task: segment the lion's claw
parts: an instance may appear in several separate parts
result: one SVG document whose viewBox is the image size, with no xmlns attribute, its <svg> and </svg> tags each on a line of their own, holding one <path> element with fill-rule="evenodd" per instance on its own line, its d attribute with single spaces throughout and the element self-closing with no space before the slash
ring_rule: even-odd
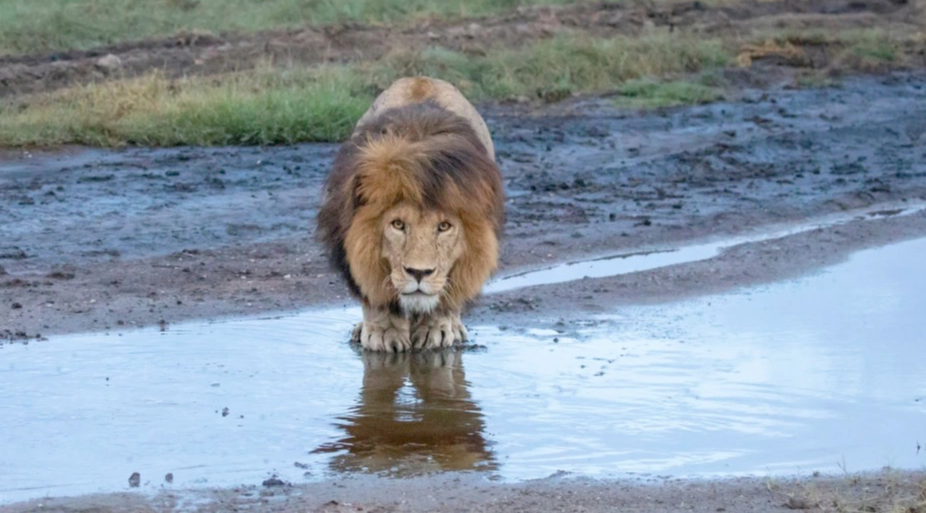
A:
<svg viewBox="0 0 926 513">
<path fill-rule="evenodd" d="M 458 315 L 437 315 L 424 319 L 417 325 L 411 337 L 414 349 L 432 349 L 449 347 L 456 343 L 466 341 L 468 337 L 466 329 L 461 323 Z"/>
<path fill-rule="evenodd" d="M 373 351 L 392 352 L 398 353 L 409 350 L 412 346 L 407 333 L 393 327 L 388 328 L 384 328 L 380 326 L 364 324 L 361 329 L 361 333 L 359 339 L 361 346 L 365 349 Z"/>
</svg>

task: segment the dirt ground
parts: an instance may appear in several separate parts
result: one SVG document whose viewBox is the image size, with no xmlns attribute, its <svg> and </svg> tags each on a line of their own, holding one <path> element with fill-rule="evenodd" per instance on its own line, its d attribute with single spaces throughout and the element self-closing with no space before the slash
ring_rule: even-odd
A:
<svg viewBox="0 0 926 513">
<path fill-rule="evenodd" d="M 301 65 L 370 61 L 392 52 L 407 52 L 435 45 L 476 55 L 498 47 L 516 47 L 567 33 L 601 36 L 634 35 L 650 27 L 686 28 L 710 35 L 721 35 L 732 40 L 756 37 L 767 31 L 814 29 L 831 34 L 858 29 L 878 28 L 895 35 L 920 32 L 926 20 L 926 0 L 827 0 L 808 2 L 789 0 L 769 0 L 760 2 L 717 3 L 693 1 L 661 2 L 584 2 L 564 7 L 525 7 L 511 14 L 498 17 L 449 21 L 432 18 L 401 26 L 347 24 L 245 34 L 180 34 L 169 38 L 126 43 L 84 51 L 67 51 L 44 54 L 0 57 L 0 98 L 20 94 L 52 91 L 73 84 L 136 76 L 158 68 L 171 77 L 211 74 L 247 69 L 268 61 Z M 753 55 L 753 63 L 766 62 L 795 69 L 831 71 L 856 67 L 853 63 L 835 62 L 841 42 L 796 38 L 792 42 L 797 52 L 760 52 Z M 897 49 L 902 65 L 914 68 L 926 66 L 926 53 L 921 43 L 906 43 Z"/>
<path fill-rule="evenodd" d="M 926 198 L 926 79 L 921 72 L 848 79 L 838 88 L 811 90 L 744 90 L 742 101 L 644 114 L 615 110 L 599 99 L 578 100 L 540 111 L 500 106 L 486 108 L 510 198 L 501 274 L 572 259 L 676 247 L 690 241 L 743 233 L 850 209 Z M 257 148 L 204 148 L 97 150 L 76 148 L 46 153 L 8 153 L 0 168 L 0 267 L 0 330 L 7 339 L 80 331 L 173 323 L 189 319 L 253 314 L 349 302 L 345 287 L 329 268 L 313 234 L 320 189 L 336 146 L 319 144 Z M 475 321 L 542 308 L 544 297 L 572 297 L 579 313 L 600 310 L 616 303 L 645 301 L 769 280 L 831 260 L 857 247 L 922 235 L 923 216 L 859 224 L 858 230 L 843 227 L 748 249 L 756 262 L 729 256 L 727 264 L 683 266 L 686 280 L 672 268 L 649 273 L 483 297 L 470 315 Z M 781 259 L 787 246 L 814 258 Z"/>
<path fill-rule="evenodd" d="M 689 242 L 749 233 L 861 207 L 883 208 L 886 213 L 926 198 L 926 78 L 923 48 L 904 48 L 911 71 L 843 79 L 837 88 L 798 90 L 790 88 L 794 67 L 827 68 L 825 47 L 799 63 L 771 59 L 747 71 L 729 70 L 728 79 L 744 87 L 730 103 L 640 113 L 617 110 L 604 98 L 578 98 L 550 106 L 484 105 L 510 196 L 501 274 L 603 255 L 679 247 Z M 232 148 L 0 150 L 0 332 L 0 339 L 16 343 L 55 334 L 159 325 L 164 329 L 186 320 L 265 313 L 352 302 L 313 238 L 320 187 L 337 146 L 315 144 L 258 148 Z M 477 53 L 487 41 L 515 44 L 578 28 L 603 35 L 637 31 L 648 25 L 696 26 L 707 32 L 822 24 L 838 30 L 873 26 L 908 27 L 923 20 L 923 2 L 826 0 L 818 2 L 769 1 L 738 7 L 685 2 L 669 7 L 643 3 L 585 4 L 560 10 L 532 9 L 497 19 L 453 23 L 431 20 L 404 28 L 350 25 L 240 36 L 191 35 L 82 52 L 0 58 L 0 96 L 53 90 L 73 83 L 139 74 L 162 64 L 171 75 L 220 72 L 271 57 L 305 63 L 373 58 L 395 48 L 435 43 Z M 0 507 L 0 511 L 482 511 L 778 511 L 789 509 L 860 511 L 925 511 L 921 473 L 885 472 L 847 477 L 802 477 L 791 480 L 766 479 L 597 481 L 556 477 L 519 484 L 491 483 L 463 476 L 441 476 L 395 481 L 358 477 L 294 487 L 258 487 L 150 496 L 123 494 L 45 500 Z M 620 304 L 665 301 L 795 276 L 841 260 L 854 250 L 926 235 L 926 213 L 852 223 L 773 241 L 736 247 L 716 259 L 621 276 L 484 296 L 468 314 L 469 322 L 524 326 L 582 318 Z M 98 57 L 112 53 L 122 59 L 118 71 L 97 65 Z"/>
<path fill-rule="evenodd" d="M 453 511 L 466 512 L 526 512 L 543 511 L 596 513 L 601 512 L 749 512 L 760 513 L 796 510 L 853 512 L 889 511 L 919 513 L 926 510 L 923 484 L 926 474 L 885 470 L 876 473 L 835 477 L 809 476 L 803 479 L 741 478 L 717 481 L 652 478 L 611 483 L 560 475 L 518 484 L 499 484 L 464 476 L 444 476 L 386 481 L 365 477 L 348 478 L 341 481 L 296 486 L 252 487 L 187 494 L 164 491 L 150 497 L 131 494 L 117 494 L 90 496 L 77 499 L 45 499 L 0 509 L 6 513 L 46 512 L 53 513 L 93 512 L 98 513 L 194 511 L 205 512 L 235 511 L 339 513 L 368 512 L 376 513 Z"/>
</svg>

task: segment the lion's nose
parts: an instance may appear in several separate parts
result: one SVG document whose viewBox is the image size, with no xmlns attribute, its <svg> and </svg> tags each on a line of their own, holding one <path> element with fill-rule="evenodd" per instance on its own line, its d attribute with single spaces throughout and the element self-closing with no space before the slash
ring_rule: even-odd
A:
<svg viewBox="0 0 926 513">
<path fill-rule="evenodd" d="M 420 282 L 425 276 L 431 275 L 434 271 L 434 269 L 418 269 L 406 267 L 405 270 L 406 272 Z"/>
</svg>

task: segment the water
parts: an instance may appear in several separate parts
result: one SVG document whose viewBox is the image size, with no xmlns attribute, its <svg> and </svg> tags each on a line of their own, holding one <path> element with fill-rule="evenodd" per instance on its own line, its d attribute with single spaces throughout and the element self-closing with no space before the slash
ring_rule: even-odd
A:
<svg viewBox="0 0 926 513">
<path fill-rule="evenodd" d="M 129 474 L 140 472 L 143 490 L 257 484 L 273 474 L 293 483 L 334 478 L 345 473 L 370 472 L 399 477 L 442 470 L 471 471 L 507 481 L 543 477 L 561 470 L 601 478 L 644 474 L 700 477 L 854 471 L 883 467 L 922 468 L 926 458 L 916 445 L 926 443 L 926 372 L 923 364 L 926 294 L 925 239 L 858 253 L 846 263 L 798 280 L 662 306 L 622 308 L 575 332 L 471 326 L 478 348 L 463 351 L 404 355 L 361 354 L 345 342 L 358 309 L 313 311 L 285 317 L 183 325 L 162 333 L 155 329 L 57 337 L 43 343 L 1 346 L 0 368 L 0 503 L 44 496 L 127 490 Z M 167 471 L 174 474 L 173 486 L 162 481 Z"/>
<path fill-rule="evenodd" d="M 835 214 L 795 224 L 729 239 L 724 239 L 666 250 L 614 255 L 588 260 L 569 262 L 542 269 L 516 273 L 498 278 L 485 286 L 484 294 L 490 294 L 534 286 L 568 282 L 588 278 L 599 278 L 644 271 L 668 266 L 705 260 L 718 256 L 725 250 L 737 245 L 769 241 L 815 230 L 834 227 L 856 221 L 867 221 L 889 217 L 901 217 L 918 213 L 926 210 L 926 202 L 905 202 L 902 207 L 884 209 L 885 205 Z"/>
</svg>

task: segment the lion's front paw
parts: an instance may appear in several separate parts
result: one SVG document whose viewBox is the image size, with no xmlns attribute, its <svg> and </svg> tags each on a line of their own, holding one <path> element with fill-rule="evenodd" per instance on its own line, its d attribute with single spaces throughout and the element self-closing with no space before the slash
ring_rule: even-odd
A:
<svg viewBox="0 0 926 513">
<path fill-rule="evenodd" d="M 409 336 L 407 331 L 394 327 L 386 327 L 366 323 L 362 323 L 363 325 L 360 331 L 360 343 L 363 348 L 372 351 L 395 352 L 403 352 L 409 350 L 412 346 Z"/>
<path fill-rule="evenodd" d="M 456 314 L 452 316 L 452 323 L 453 331 L 455 338 L 461 342 L 465 342 L 469 340 L 468 331 L 462 322 L 460 316 Z"/>
<path fill-rule="evenodd" d="M 412 340 L 413 344 L 416 349 L 433 349 L 453 346 L 452 345 L 456 342 L 466 341 L 467 337 L 466 329 L 460 321 L 459 316 L 453 315 L 435 315 L 423 319 L 415 328 L 412 334 Z"/>
</svg>

